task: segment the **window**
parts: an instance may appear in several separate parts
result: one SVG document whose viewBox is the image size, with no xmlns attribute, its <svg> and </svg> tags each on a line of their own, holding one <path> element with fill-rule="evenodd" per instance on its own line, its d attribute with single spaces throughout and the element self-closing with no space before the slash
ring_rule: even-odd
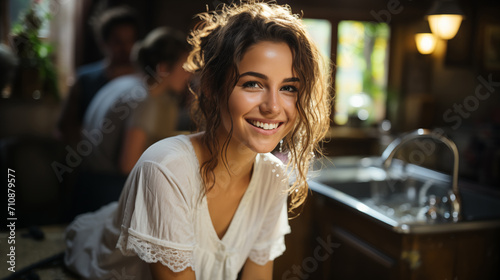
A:
<svg viewBox="0 0 500 280">
<path fill-rule="evenodd" d="M 49 16 L 50 5 L 49 0 L 40 0 L 36 1 L 30 0 L 10 0 L 9 2 L 10 28 L 14 27 L 16 24 L 20 22 L 20 19 L 28 9 L 33 3 L 31 2 L 37 2 L 37 7 L 36 12 L 38 17 L 42 19 L 42 25 L 39 31 L 38 36 L 44 38 L 48 37 L 50 28 L 49 27 L 49 21 L 47 20 Z"/>
<path fill-rule="evenodd" d="M 80 4 L 87 1 L 62 1 L 40 0 L 7 0 L 9 5 L 8 23 L 11 34 L 18 34 L 9 38 L 14 50 L 17 50 L 17 54 L 20 59 L 21 63 L 29 63 L 28 68 L 33 67 L 37 69 L 40 76 L 44 78 L 43 85 L 38 85 L 38 87 L 44 87 L 43 91 L 33 91 L 33 99 L 39 99 L 46 95 L 52 95 L 56 100 L 60 99 L 62 93 L 67 92 L 68 85 L 73 73 L 73 69 L 75 22 L 76 11 Z M 23 33 L 23 37 L 18 35 Z"/>
<path fill-rule="evenodd" d="M 369 125 L 373 123 L 382 121 L 385 116 L 385 108 L 388 66 L 388 43 L 390 30 L 387 24 L 383 23 L 352 21 L 341 21 L 338 26 L 338 40 L 336 62 L 335 93 L 336 91 L 334 122 L 339 125 Z"/>
<path fill-rule="evenodd" d="M 14 25 L 19 19 L 23 11 L 27 9 L 29 6 L 31 2 L 31 0 L 10 0 L 9 3 L 10 27 L 14 26 Z"/>
<path fill-rule="evenodd" d="M 331 23 L 327 20 L 321 19 L 310 19 L 304 18 L 303 21 L 309 34 L 314 42 L 316 43 L 322 53 L 325 57 L 330 58 L 331 50 L 331 41 L 332 27 Z"/>
<path fill-rule="evenodd" d="M 388 25 L 384 23 L 353 21 L 340 21 L 338 25 L 338 40 L 335 66 L 336 70 L 335 83 L 335 95 L 334 122 L 338 125 L 369 125 L 383 120 L 385 116 L 385 109 L 388 67 L 388 46 L 390 30 Z M 328 20 L 304 18 L 303 21 L 309 33 L 324 55 L 329 58 L 331 57 L 332 25 Z"/>
</svg>

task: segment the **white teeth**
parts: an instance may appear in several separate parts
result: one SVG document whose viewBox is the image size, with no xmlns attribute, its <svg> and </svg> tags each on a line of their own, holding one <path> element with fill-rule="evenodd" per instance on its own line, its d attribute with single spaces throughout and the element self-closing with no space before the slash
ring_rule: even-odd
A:
<svg viewBox="0 0 500 280">
<path fill-rule="evenodd" d="M 276 129 L 279 125 L 279 123 L 264 123 L 257 121 L 251 121 L 251 123 L 255 126 L 263 129 L 268 130 Z"/>
</svg>

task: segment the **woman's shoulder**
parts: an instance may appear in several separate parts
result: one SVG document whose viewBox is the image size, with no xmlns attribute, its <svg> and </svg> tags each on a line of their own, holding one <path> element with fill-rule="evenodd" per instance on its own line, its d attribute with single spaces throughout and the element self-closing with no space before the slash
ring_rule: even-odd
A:
<svg viewBox="0 0 500 280">
<path fill-rule="evenodd" d="M 190 206 L 194 204 L 199 194 L 200 186 L 196 158 L 192 153 L 188 137 L 184 135 L 179 135 L 161 140 L 149 147 L 142 155 L 131 172 L 126 183 L 125 187 L 127 195 L 121 195 L 127 200 L 135 200 L 137 193 L 144 192 L 148 193 L 147 199 L 157 199 L 153 197 L 163 197 L 166 199 L 176 199 L 177 195 L 181 194 Z"/>
<path fill-rule="evenodd" d="M 138 162 L 138 165 L 143 164 L 146 162 L 152 163 L 162 167 L 175 167 L 175 169 L 184 168 L 193 168 L 197 163 L 196 157 L 194 153 L 192 145 L 187 135 L 179 135 L 170 137 L 160 140 L 149 147 L 142 155 Z"/>
<path fill-rule="evenodd" d="M 256 162 L 258 167 L 260 180 L 265 184 L 277 184 L 283 187 L 279 189 L 286 189 L 287 187 L 288 176 L 287 175 L 286 166 L 281 159 L 271 153 L 267 153 L 263 154 L 259 154 Z"/>
</svg>

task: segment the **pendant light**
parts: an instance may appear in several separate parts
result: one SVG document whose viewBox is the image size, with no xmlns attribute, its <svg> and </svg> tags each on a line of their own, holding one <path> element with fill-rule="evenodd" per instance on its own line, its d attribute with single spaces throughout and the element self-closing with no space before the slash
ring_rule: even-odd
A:
<svg viewBox="0 0 500 280">
<path fill-rule="evenodd" d="M 461 24 L 464 15 L 462 11 L 458 5 L 454 0 L 437 0 L 433 5 L 427 15 L 427 20 L 428 18 L 430 28 L 433 34 L 442 39 L 447 40 L 452 39 L 457 33 Z"/>
</svg>

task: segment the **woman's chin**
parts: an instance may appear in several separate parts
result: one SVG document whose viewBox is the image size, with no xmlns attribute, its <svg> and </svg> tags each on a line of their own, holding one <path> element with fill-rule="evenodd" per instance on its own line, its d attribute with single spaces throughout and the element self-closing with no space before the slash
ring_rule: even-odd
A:
<svg viewBox="0 0 500 280">
<path fill-rule="evenodd" d="M 269 153 L 275 150 L 275 149 L 277 145 L 269 145 L 271 146 L 266 146 L 252 147 L 251 150 L 256 153 L 261 153 L 261 154 L 265 153 Z"/>
<path fill-rule="evenodd" d="M 268 153 L 273 151 L 277 148 L 279 144 L 279 140 L 273 139 L 253 139 L 249 137 L 246 141 L 240 141 L 237 152 L 244 153 L 250 152 L 257 153 Z"/>
</svg>

